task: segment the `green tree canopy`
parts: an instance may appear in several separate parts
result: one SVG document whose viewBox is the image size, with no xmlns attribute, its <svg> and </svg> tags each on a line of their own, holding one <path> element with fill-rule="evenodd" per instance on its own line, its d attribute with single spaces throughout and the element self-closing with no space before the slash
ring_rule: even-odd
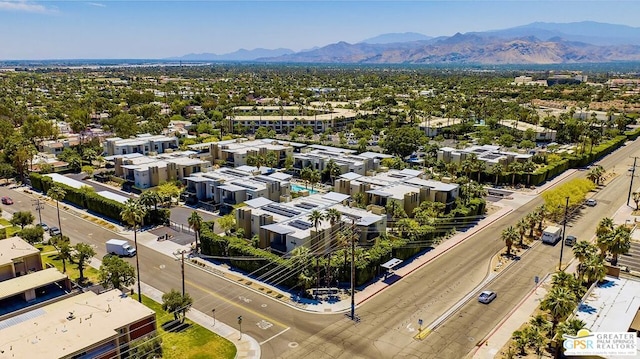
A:
<svg viewBox="0 0 640 359">
<path fill-rule="evenodd" d="M 99 278 L 101 285 L 107 288 L 112 288 L 119 289 L 130 285 L 134 283 L 136 277 L 134 267 L 120 257 L 112 255 L 107 255 L 103 260 L 99 270 Z"/>
<path fill-rule="evenodd" d="M 426 142 L 426 134 L 417 127 L 405 126 L 394 129 L 387 130 L 386 136 L 380 145 L 387 153 L 399 156 L 405 158 L 418 150 L 420 146 L 424 145 Z"/>
</svg>

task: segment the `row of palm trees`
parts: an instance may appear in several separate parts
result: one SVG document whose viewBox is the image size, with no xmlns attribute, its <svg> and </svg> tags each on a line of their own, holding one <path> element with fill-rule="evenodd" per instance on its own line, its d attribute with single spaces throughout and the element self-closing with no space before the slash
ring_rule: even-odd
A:
<svg viewBox="0 0 640 359">
<path fill-rule="evenodd" d="M 541 231 L 545 216 L 544 206 L 540 206 L 520 219 L 515 226 L 510 226 L 504 229 L 501 234 L 501 238 L 505 243 L 507 251 L 506 252 L 507 256 L 510 256 L 512 248 L 515 244 L 521 247 L 524 245 L 524 238 L 526 233 L 528 232 L 528 237 L 533 238 L 534 236 L 534 230 Z"/>
</svg>

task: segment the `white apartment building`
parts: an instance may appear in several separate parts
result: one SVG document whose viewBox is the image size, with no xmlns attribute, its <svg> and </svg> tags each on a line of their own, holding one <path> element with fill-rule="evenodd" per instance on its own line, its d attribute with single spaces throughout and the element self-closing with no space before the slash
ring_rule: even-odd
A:
<svg viewBox="0 0 640 359">
<path fill-rule="evenodd" d="M 125 155 L 135 153 L 139 153 L 144 155 L 151 154 L 160 154 L 178 149 L 179 143 L 178 138 L 174 137 L 169 137 L 162 135 L 157 135 L 141 134 L 133 138 L 124 139 L 117 137 L 106 139 L 104 144 L 106 156 L 121 155 Z"/>
</svg>

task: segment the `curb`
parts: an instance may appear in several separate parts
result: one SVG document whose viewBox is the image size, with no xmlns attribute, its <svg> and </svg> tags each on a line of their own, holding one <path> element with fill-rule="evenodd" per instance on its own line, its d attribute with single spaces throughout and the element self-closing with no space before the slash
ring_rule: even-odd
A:
<svg viewBox="0 0 640 359">
<path fill-rule="evenodd" d="M 512 212 L 515 209 L 508 207 L 502 207 L 507 209 L 504 213 L 494 218 L 484 225 L 479 229 L 470 233 L 465 233 L 465 235 L 451 246 L 422 263 L 416 266 L 402 277 L 406 277 L 410 275 L 417 270 L 421 268 L 425 265 L 436 259 L 469 238 L 505 216 Z M 356 303 L 359 304 L 363 303 L 367 300 L 389 287 L 388 285 L 381 288 Z"/>
</svg>

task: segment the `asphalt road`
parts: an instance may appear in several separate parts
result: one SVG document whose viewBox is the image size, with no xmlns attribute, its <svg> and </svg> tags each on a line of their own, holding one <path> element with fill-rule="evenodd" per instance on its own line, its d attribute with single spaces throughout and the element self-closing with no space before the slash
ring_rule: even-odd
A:
<svg viewBox="0 0 640 359">
<path fill-rule="evenodd" d="M 361 320 L 356 323 L 339 314 L 330 315 L 301 312 L 246 288 L 187 265 L 185 271 L 187 291 L 195 298 L 194 308 L 209 314 L 215 309 L 216 319 L 231 325 L 236 324 L 238 315 L 243 315 L 242 330 L 257 339 L 261 344 L 263 358 L 457 358 L 464 357 L 523 297 L 533 287 L 533 277 L 537 275 L 541 277 L 557 268 L 560 246 L 535 245 L 521 260 L 505 270 L 489 287 L 499 293 L 498 299 L 489 305 L 482 305 L 471 299 L 423 341 L 413 340 L 420 318 L 427 326 L 477 287 L 489 272 L 489 259 L 504 247 L 498 233 L 543 202 L 537 198 L 487 227 L 474 236 L 400 281 L 358 307 L 357 312 Z M 601 163 L 608 169 L 616 164 L 621 175 L 595 195 L 599 202 L 597 207 L 585 207 L 572 223 L 567 232 L 580 238 L 590 238 L 599 219 L 611 215 L 626 199 L 629 182 L 626 166 L 632 162 L 628 157 L 639 152 L 640 142 L 635 142 L 606 157 Z M 145 246 L 138 246 L 142 280 L 164 292 L 181 286 L 180 264 L 175 259 Z M 104 242 L 110 238 L 122 238 L 114 233 L 63 211 L 61 216 L 63 233 L 70 236 L 73 243 L 80 241 L 94 245 L 100 259 L 104 254 Z M 3 206 L 4 211 L 33 210 L 32 198 L 20 192 L 1 187 L 0 195 L 9 195 L 16 203 L 12 206 Z M 46 205 L 42 212 L 43 220 L 51 226 L 57 223 L 55 206 Z M 577 172 L 568 178 L 584 176 L 587 172 Z M 564 253 L 567 262 L 571 257 L 569 247 Z"/>
<path fill-rule="evenodd" d="M 426 326 L 475 289 L 489 272 L 489 259 L 505 247 L 498 233 L 544 202 L 538 197 L 485 228 L 474 236 L 363 304 L 356 309 L 361 319 L 358 324 L 344 319 L 303 342 L 298 348 L 286 353 L 282 357 L 291 358 L 461 358 L 471 351 L 526 294 L 533 288 L 535 275 L 541 277 L 558 269 L 561 244 L 553 246 L 536 244 L 517 262 L 505 270 L 487 287 L 500 293 L 498 297 L 490 306 L 477 303 L 475 295 L 446 321 L 422 341 L 413 340 L 418 328 L 418 319 L 422 319 Z M 598 221 L 603 217 L 612 216 L 619 207 L 625 203 L 630 178 L 626 168 L 632 161 L 629 157 L 640 153 L 640 140 L 635 142 L 606 157 L 600 162 L 607 170 L 616 166 L 619 176 L 595 194 L 599 204 L 595 207 L 583 207 L 568 224 L 567 233 L 575 235 L 579 239 L 591 239 Z M 565 247 L 563 264 L 567 264 L 572 258 L 570 247 Z M 587 171 L 578 171 L 563 181 L 585 176 Z"/>
</svg>

